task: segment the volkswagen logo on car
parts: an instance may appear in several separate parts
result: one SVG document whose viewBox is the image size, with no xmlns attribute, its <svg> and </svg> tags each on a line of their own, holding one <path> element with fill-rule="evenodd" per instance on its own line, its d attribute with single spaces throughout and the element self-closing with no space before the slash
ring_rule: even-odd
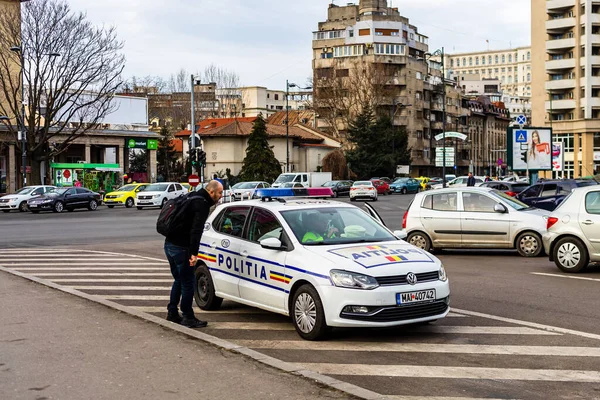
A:
<svg viewBox="0 0 600 400">
<path fill-rule="evenodd" d="M 411 272 L 409 273 L 408 273 L 406 277 L 407 281 L 410 285 L 414 285 L 416 284 L 418 279 L 417 278 L 416 274 L 415 274 Z"/>
</svg>

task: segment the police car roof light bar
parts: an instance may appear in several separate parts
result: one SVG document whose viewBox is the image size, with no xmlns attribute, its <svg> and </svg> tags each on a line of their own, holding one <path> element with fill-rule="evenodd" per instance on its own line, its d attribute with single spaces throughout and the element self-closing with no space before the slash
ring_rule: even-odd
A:
<svg viewBox="0 0 600 400">
<path fill-rule="evenodd" d="M 333 197 L 333 192 L 331 188 L 327 187 L 320 187 L 316 188 L 273 188 L 257 189 L 257 197 L 261 198 L 263 201 L 278 198 L 290 197 L 303 198 L 318 197 L 322 198 L 329 197 Z"/>
</svg>

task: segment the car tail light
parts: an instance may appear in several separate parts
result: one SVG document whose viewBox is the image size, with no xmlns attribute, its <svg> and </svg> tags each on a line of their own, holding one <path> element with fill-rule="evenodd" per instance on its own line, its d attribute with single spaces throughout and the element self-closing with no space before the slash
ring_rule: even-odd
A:
<svg viewBox="0 0 600 400">
<path fill-rule="evenodd" d="M 517 193 L 516 192 L 508 191 L 504 193 L 512 197 L 516 197 Z"/>
<path fill-rule="evenodd" d="M 405 229 L 406 229 L 407 224 L 408 210 L 404 213 L 402 223 L 402 228 Z"/>
<path fill-rule="evenodd" d="M 549 217 L 547 220 L 547 229 L 551 228 L 552 226 L 558 222 L 558 218 L 554 217 Z"/>
<path fill-rule="evenodd" d="M 353 187 L 350 188 L 351 191 L 356 190 L 359 188 Z"/>
</svg>

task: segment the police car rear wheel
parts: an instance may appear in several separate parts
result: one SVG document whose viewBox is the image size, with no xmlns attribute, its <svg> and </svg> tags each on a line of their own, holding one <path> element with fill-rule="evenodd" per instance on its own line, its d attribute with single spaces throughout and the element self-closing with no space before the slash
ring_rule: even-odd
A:
<svg viewBox="0 0 600 400">
<path fill-rule="evenodd" d="M 292 316 L 293 322 L 297 332 L 303 339 L 310 340 L 318 340 L 324 337 L 328 330 L 325 319 L 322 303 L 318 294 L 314 287 L 306 283 L 298 289 L 294 294 L 290 315 Z"/>
<path fill-rule="evenodd" d="M 204 310 L 218 310 L 222 303 L 223 299 L 216 296 L 213 283 L 212 278 L 208 269 L 206 266 L 200 265 L 196 271 L 196 280 L 197 284 L 194 296 L 197 306 Z"/>
</svg>

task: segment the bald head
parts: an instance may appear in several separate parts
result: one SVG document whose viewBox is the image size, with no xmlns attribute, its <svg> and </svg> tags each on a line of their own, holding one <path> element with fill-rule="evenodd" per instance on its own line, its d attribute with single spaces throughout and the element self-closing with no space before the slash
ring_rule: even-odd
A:
<svg viewBox="0 0 600 400">
<path fill-rule="evenodd" d="M 212 199 L 213 199 L 214 203 L 218 203 L 218 202 L 221 198 L 223 194 L 223 187 L 221 183 L 219 181 L 215 180 L 211 180 L 207 185 L 205 189 L 209 194 Z"/>
</svg>

